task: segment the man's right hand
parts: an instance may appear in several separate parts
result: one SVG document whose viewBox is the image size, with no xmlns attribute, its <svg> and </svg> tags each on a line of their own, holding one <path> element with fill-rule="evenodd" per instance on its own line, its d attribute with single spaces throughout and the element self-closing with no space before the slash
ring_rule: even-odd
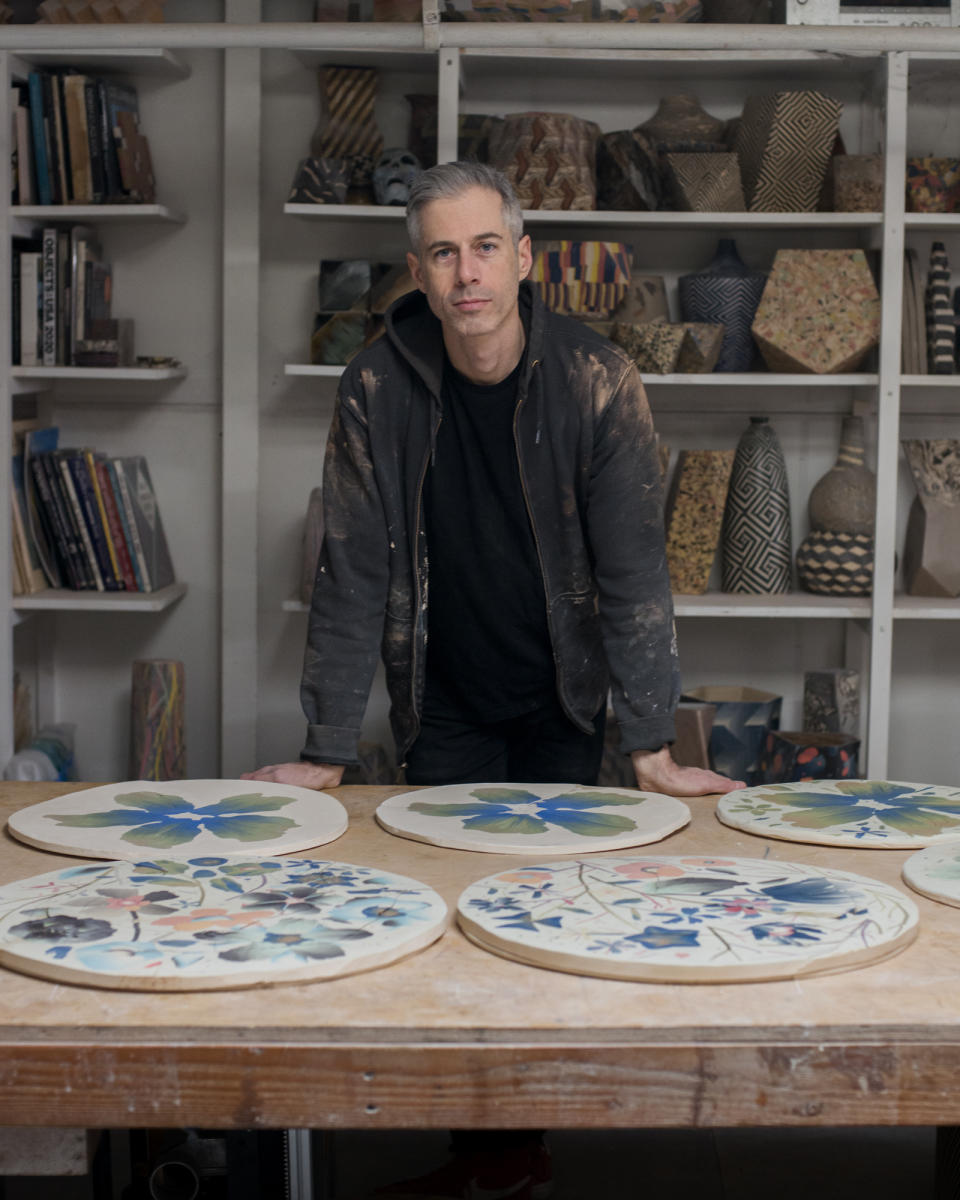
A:
<svg viewBox="0 0 960 1200">
<path fill-rule="evenodd" d="M 242 779 L 263 781 L 318 790 L 336 787 L 340 784 L 345 768 L 342 764 L 318 764 L 305 761 L 298 761 L 271 765 L 240 775 Z"/>
</svg>

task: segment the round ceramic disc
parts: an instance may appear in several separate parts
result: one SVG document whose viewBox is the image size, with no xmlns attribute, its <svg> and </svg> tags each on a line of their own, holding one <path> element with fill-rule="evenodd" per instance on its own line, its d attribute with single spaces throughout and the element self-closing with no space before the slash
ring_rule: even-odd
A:
<svg viewBox="0 0 960 1200">
<path fill-rule="evenodd" d="M 852 873 L 768 860 L 736 858 L 618 856 L 600 859 L 568 860 L 518 868 L 485 878 L 465 889 L 458 902 L 458 921 L 467 936 L 486 950 L 524 963 L 587 975 L 630 980 L 687 983 L 772 980 L 852 968 L 885 958 L 910 943 L 916 935 L 917 911 L 913 900 L 893 887 Z"/>
<path fill-rule="evenodd" d="M 283 854 L 308 849 L 330 842 L 345 832 L 348 822 L 346 810 L 335 797 L 313 790 L 264 782 L 239 780 L 183 780 L 166 782 L 136 781 L 109 784 L 68 794 L 21 809 L 10 816 L 7 823 L 10 833 L 20 840 L 44 850 L 87 857 L 134 861 L 155 852 L 222 855 Z"/>
<path fill-rule="evenodd" d="M 904 881 L 917 892 L 938 901 L 955 906 L 960 906 L 960 837 L 921 850 L 909 857 L 903 865 L 902 874 Z"/>
<path fill-rule="evenodd" d="M 447 785 L 398 794 L 381 803 L 375 814 L 382 827 L 396 835 L 441 846 L 482 852 L 527 854 L 580 853 L 620 849 L 655 842 L 688 824 L 691 810 L 682 802 L 668 796 L 622 788 L 587 787 L 578 785 L 500 783 Z"/>
<path fill-rule="evenodd" d="M 792 841 L 860 848 L 912 849 L 960 835 L 960 788 L 874 780 L 821 780 L 765 785 L 728 793 L 719 801 L 716 812 L 722 823 L 760 836 Z"/>
<path fill-rule="evenodd" d="M 337 862 L 281 858 L 239 860 L 216 856 L 169 859 L 159 857 L 134 863 L 119 861 L 75 866 L 0 887 L 0 963 L 25 973 L 68 983 L 148 991 L 178 991 L 257 986 L 332 978 L 381 966 L 419 950 L 441 936 L 446 922 L 446 904 L 432 889 L 412 879 L 389 872 Z"/>
</svg>

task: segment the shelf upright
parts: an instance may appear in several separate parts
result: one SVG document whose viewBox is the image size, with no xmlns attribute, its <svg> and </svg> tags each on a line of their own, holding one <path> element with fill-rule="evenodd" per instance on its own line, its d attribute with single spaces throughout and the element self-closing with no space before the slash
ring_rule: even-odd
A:
<svg viewBox="0 0 960 1200">
<path fill-rule="evenodd" d="M 16 618 L 12 606 L 12 563 L 10 487 L 5 485 L 0 492 L 0 545 L 5 547 L 0 554 L 0 708 L 0 769 L 6 764 L 14 752 L 13 683 L 14 667 L 13 644 L 13 628 Z M 0 354 L 0 453 L 4 467 L 0 478 L 8 479 L 12 452 L 12 384 L 10 372 L 11 362 L 11 295 L 9 281 L 11 277 L 11 246 L 9 220 L 5 220 L 0 231 Z M 0 128 L 10 131 L 12 115 L 10 109 L 10 63 L 8 54 L 1 53 L 0 61 Z M 8 213 L 12 182 L 9 152 L 0 155 L 0 196 Z"/>
<path fill-rule="evenodd" d="M 220 770 L 225 778 L 255 768 L 258 682 L 257 622 L 259 367 L 259 209 L 261 53 L 257 47 L 237 47 L 224 50 L 223 159 L 223 195 L 240 199 L 223 209 L 222 310 L 222 444 L 221 521 Z M 261 21 L 260 0 L 226 0 L 225 22 L 249 24 Z"/>
<path fill-rule="evenodd" d="M 883 259 L 877 431 L 877 486 L 873 595 L 869 664 L 866 773 L 871 778 L 886 778 L 888 766 L 888 744 L 891 707 L 892 654 L 895 569 L 896 487 L 899 441 L 902 293 L 902 266 L 904 254 L 904 183 L 906 160 L 908 54 L 901 52 L 890 52 L 886 58 L 886 122 L 884 152 L 885 179 L 884 194 Z"/>
</svg>

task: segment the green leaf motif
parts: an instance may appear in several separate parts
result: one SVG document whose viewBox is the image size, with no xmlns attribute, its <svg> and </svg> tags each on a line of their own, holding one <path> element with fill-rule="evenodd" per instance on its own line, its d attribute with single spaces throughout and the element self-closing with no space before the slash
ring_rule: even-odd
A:
<svg viewBox="0 0 960 1200">
<path fill-rule="evenodd" d="M 822 829 L 864 819 L 874 814 L 870 809 L 859 809 L 849 804 L 839 803 L 819 807 L 802 809 L 795 811 L 785 811 L 780 813 L 780 818 L 784 823 L 808 829 Z"/>
<path fill-rule="evenodd" d="M 638 793 L 632 796 L 624 796 L 609 792 L 601 791 L 580 791 L 576 793 L 565 793 L 549 798 L 550 805 L 559 804 L 566 808 L 572 808 L 606 806 L 638 806 L 644 804 L 647 799 Z"/>
<path fill-rule="evenodd" d="M 908 835 L 927 836 L 938 834 L 948 829 L 957 829 L 960 812 L 954 816 L 926 811 L 922 808 L 910 809 L 899 808 L 891 810 L 883 810 L 876 814 L 886 824 Z"/>
<path fill-rule="evenodd" d="M 523 814 L 510 815 L 475 816 L 464 822 L 465 827 L 495 834 L 514 835 L 531 835 L 543 833 L 548 831 L 547 823 L 535 817 Z"/>
<path fill-rule="evenodd" d="M 193 805 L 181 797 L 154 792 L 143 791 L 113 795 L 114 802 L 123 806 L 137 808 L 149 811 L 160 811 L 166 813 L 184 813 L 193 811 Z"/>
<path fill-rule="evenodd" d="M 609 814 L 590 812 L 571 811 L 568 818 L 563 810 L 555 810 L 550 813 L 550 822 L 573 833 L 589 837 L 603 837 L 628 832 L 636 828 L 636 822 L 630 818 L 617 814 Z"/>
<path fill-rule="evenodd" d="M 284 832 L 297 826 L 297 821 L 283 817 L 265 817 L 253 816 L 230 816 L 218 818 L 209 831 L 221 837 L 245 841 L 272 840 L 282 836 Z"/>
<path fill-rule="evenodd" d="M 213 880 L 211 886 L 216 889 L 232 893 L 243 893 L 243 888 L 237 883 L 229 878 L 219 877 Z"/>
<path fill-rule="evenodd" d="M 171 820 L 149 824 L 141 824 L 138 828 L 129 830 L 122 835 L 122 839 L 137 845 L 147 846 L 158 849 L 165 849 L 193 841 L 200 826 L 179 820 Z"/>
<path fill-rule="evenodd" d="M 152 819 L 144 812 L 122 812 L 103 812 L 73 815 L 69 814 L 51 814 L 49 818 L 56 821 L 60 826 L 79 828 L 99 828 L 123 825 L 140 825 Z"/>
<path fill-rule="evenodd" d="M 245 876 L 258 875 L 268 872 L 281 869 L 280 864 L 272 862 L 244 862 L 240 863 L 228 863 L 220 866 L 220 874 L 231 876 Z"/>
<path fill-rule="evenodd" d="M 410 811 L 425 815 L 438 817 L 475 816 L 486 814 L 490 811 L 487 806 L 482 804 L 441 804 L 425 802 L 413 802 L 408 807 Z"/>
<path fill-rule="evenodd" d="M 525 789 L 500 787 L 473 788 L 471 794 L 485 803 L 512 804 L 519 804 L 536 803 L 541 798 Z"/>
<path fill-rule="evenodd" d="M 196 809 L 197 814 L 202 816 L 209 815 L 239 814 L 254 813 L 264 811 L 275 811 L 296 801 L 296 797 L 284 796 L 268 797 L 260 793 L 247 793 L 224 798 L 213 804 Z"/>
</svg>

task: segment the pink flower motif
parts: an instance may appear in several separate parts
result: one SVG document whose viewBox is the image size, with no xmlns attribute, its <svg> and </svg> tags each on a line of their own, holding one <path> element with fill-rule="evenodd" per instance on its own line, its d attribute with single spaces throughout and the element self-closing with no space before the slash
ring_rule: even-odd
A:
<svg viewBox="0 0 960 1200">
<path fill-rule="evenodd" d="M 502 873 L 499 878 L 506 882 L 526 884 L 542 884 L 553 879 L 553 872 L 532 868 L 522 868 L 515 871 Z"/>
<path fill-rule="evenodd" d="M 262 911 L 232 914 L 221 908 L 195 909 L 188 913 L 160 918 L 153 923 L 157 925 L 168 925 L 179 931 L 192 932 L 203 929 L 250 925 L 258 923 L 263 915 Z"/>
<path fill-rule="evenodd" d="M 686 872 L 682 869 L 658 860 L 638 860 L 615 867 L 615 871 L 632 879 L 653 878 L 665 878 L 683 876 Z"/>
</svg>

